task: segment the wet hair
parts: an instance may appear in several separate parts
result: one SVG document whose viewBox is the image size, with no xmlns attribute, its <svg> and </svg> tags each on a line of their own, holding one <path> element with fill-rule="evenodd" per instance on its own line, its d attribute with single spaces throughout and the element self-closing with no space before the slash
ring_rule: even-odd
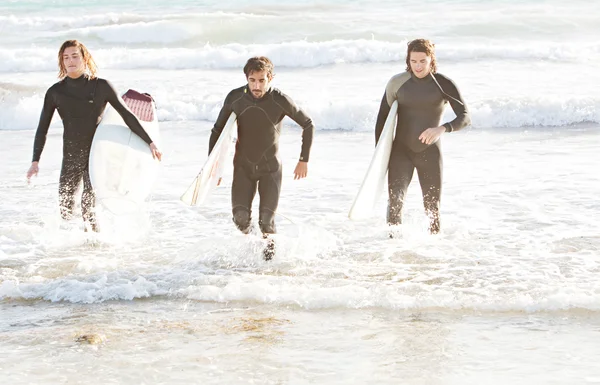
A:
<svg viewBox="0 0 600 385">
<path fill-rule="evenodd" d="M 85 71 L 88 77 L 92 79 L 96 77 L 97 73 L 97 66 L 92 56 L 88 50 L 85 45 L 77 40 L 66 40 L 61 46 L 59 50 L 58 57 L 58 61 L 59 71 L 58 78 L 61 79 L 65 78 L 67 76 L 67 72 L 66 68 L 64 64 L 63 57 L 64 52 L 67 48 L 74 47 L 78 48 L 83 61 L 85 65 Z"/>
<path fill-rule="evenodd" d="M 410 64 L 410 52 L 419 52 L 424 53 L 431 58 L 431 73 L 437 73 L 437 65 L 435 53 L 435 44 L 429 40 L 425 39 L 416 39 L 409 42 L 408 41 L 408 45 L 406 59 L 406 71 L 412 72 Z"/>
<path fill-rule="evenodd" d="M 266 71 L 269 79 L 272 79 L 274 75 L 274 66 L 270 59 L 264 56 L 258 56 L 249 58 L 243 70 L 247 78 L 249 77 L 251 73 L 255 72 Z"/>
</svg>

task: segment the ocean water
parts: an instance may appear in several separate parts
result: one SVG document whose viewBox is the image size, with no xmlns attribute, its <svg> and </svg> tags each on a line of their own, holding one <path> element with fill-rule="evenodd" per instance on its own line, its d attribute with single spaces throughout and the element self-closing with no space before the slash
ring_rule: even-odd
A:
<svg viewBox="0 0 600 385">
<path fill-rule="evenodd" d="M 278 384 L 395 383 L 418 384 L 573 384 L 600 383 L 600 352 L 600 215 L 598 159 L 600 114 L 597 62 L 600 57 L 600 5 L 581 1 L 431 1 L 286 1 L 174 2 L 110 1 L 5 1 L 0 4 L 0 236 L 0 348 L 1 383 L 261 383 Z M 146 206 L 130 217 L 116 218 L 103 211 L 99 213 L 105 231 L 96 235 L 82 232 L 79 223 L 61 224 L 57 207 L 62 127 L 55 115 L 37 177 L 30 186 L 25 179 L 44 93 L 57 79 L 56 52 L 64 39 L 80 38 L 92 52 L 104 76 L 123 92 L 130 88 L 152 94 L 157 102 L 165 154 L 158 183 Z M 228 91 L 245 83 L 242 67 L 250 55 L 267 54 L 277 66 L 274 85 L 288 94 L 311 115 L 317 127 L 307 180 L 293 181 L 293 171 L 300 149 L 300 131 L 290 120 L 285 123 L 281 146 L 285 172 L 278 221 L 278 254 L 271 263 L 261 260 L 261 236 L 239 234 L 231 221 L 228 178 L 205 208 L 188 208 L 178 200 L 205 161 L 210 130 Z M 389 240 L 383 196 L 370 220 L 351 222 L 346 216 L 373 151 L 375 116 L 388 78 L 404 69 L 405 42 L 421 36 L 436 42 L 440 72 L 456 81 L 472 113 L 473 127 L 443 136 L 444 180 L 441 235 L 428 236 L 417 178 L 409 189 L 405 224 Z"/>
</svg>

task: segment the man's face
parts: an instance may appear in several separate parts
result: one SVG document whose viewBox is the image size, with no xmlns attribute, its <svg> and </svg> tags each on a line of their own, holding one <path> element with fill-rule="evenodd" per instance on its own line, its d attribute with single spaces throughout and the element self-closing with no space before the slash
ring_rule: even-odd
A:
<svg viewBox="0 0 600 385">
<path fill-rule="evenodd" d="M 410 52 L 410 58 L 409 56 L 411 70 L 417 78 L 423 78 L 427 76 L 431 71 L 431 66 L 432 58 L 425 53 L 421 52 Z"/>
<path fill-rule="evenodd" d="M 85 64 L 82 58 L 79 48 L 75 47 L 69 47 L 64 50 L 62 57 L 63 64 L 68 76 L 74 78 L 81 76 L 85 70 Z"/>
<path fill-rule="evenodd" d="M 254 71 L 249 74 L 247 78 L 249 88 L 253 96 L 258 99 L 263 97 L 269 89 L 270 83 L 272 79 L 269 75 L 267 71 L 263 70 L 264 71 Z"/>
</svg>

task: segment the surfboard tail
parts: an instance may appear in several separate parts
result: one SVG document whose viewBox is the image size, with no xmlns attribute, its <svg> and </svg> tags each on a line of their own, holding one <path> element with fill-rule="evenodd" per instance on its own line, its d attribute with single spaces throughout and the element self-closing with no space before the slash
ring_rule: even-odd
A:
<svg viewBox="0 0 600 385">
<path fill-rule="evenodd" d="M 184 193 L 180 198 L 181 201 L 187 205 L 191 206 L 195 206 L 197 201 L 197 186 L 199 182 L 199 178 L 197 177 L 196 177 L 190 186 Z"/>
</svg>

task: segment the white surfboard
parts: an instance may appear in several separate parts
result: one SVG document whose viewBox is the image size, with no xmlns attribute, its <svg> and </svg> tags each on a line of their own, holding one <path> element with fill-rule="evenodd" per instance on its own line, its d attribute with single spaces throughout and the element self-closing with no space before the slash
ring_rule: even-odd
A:
<svg viewBox="0 0 600 385">
<path fill-rule="evenodd" d="M 198 175 L 189 187 L 181 197 L 181 201 L 190 206 L 199 206 L 207 202 L 208 198 L 221 181 L 227 165 L 232 163 L 229 158 L 230 150 L 235 141 L 237 124 L 236 123 L 236 114 L 232 112 L 225 125 L 213 149 Z"/>
<path fill-rule="evenodd" d="M 391 151 L 395 135 L 396 124 L 398 105 L 397 101 L 394 101 L 387 117 L 373 156 L 360 188 L 348 215 L 350 219 L 355 220 L 369 218 L 373 213 L 374 207 L 384 189 L 385 185 Z"/>
<path fill-rule="evenodd" d="M 119 215 L 130 213 L 137 210 L 151 192 L 158 173 L 159 162 L 153 158 L 149 145 L 129 129 L 117 111 L 108 105 L 94 136 L 91 149 L 89 163 L 89 170 L 91 182 L 96 195 L 96 201 L 114 214 Z M 149 95 L 130 90 L 123 96 L 123 101 L 136 116 L 145 130 L 158 146 L 160 141 L 158 122 L 155 103 Z"/>
</svg>

